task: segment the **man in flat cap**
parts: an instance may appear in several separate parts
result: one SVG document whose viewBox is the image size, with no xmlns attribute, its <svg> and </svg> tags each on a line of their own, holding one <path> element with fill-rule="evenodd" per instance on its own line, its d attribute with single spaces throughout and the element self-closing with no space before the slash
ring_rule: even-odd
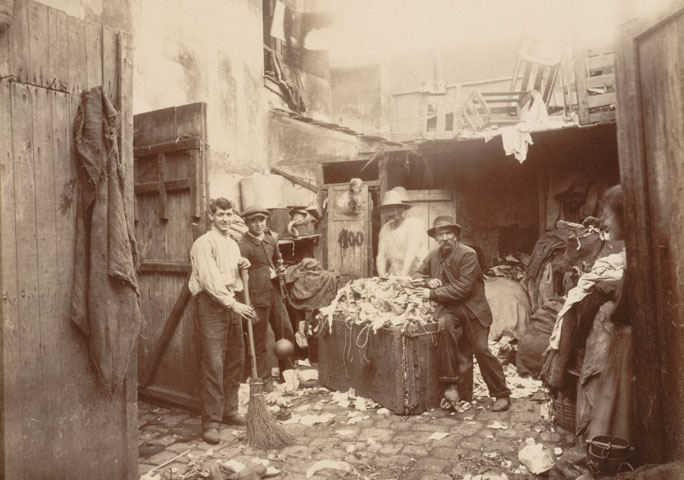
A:
<svg viewBox="0 0 684 480">
<path fill-rule="evenodd" d="M 425 234 L 425 226 L 422 220 L 416 217 L 407 217 L 406 213 L 412 207 L 405 202 L 405 189 L 401 192 L 394 189 L 387 191 L 384 195 L 380 210 L 388 220 L 380 229 L 378 241 L 378 253 L 376 259 L 376 269 L 380 276 L 390 275 L 405 276 L 412 276 L 427 253 L 427 238 Z"/>
<path fill-rule="evenodd" d="M 459 400 L 458 389 L 465 387 L 463 383 L 472 368 L 472 355 L 474 354 L 490 394 L 495 400 L 492 407 L 492 411 L 504 411 L 510 407 L 510 391 L 507 387 L 501 364 L 488 348 L 489 328 L 492 322 L 492 312 L 485 296 L 484 280 L 475 250 L 459 242 L 461 227 L 449 216 L 439 216 L 434 220 L 432 228 L 427 233 L 438 242 L 439 247 L 430 252 L 417 270 L 421 277 L 414 280 L 415 285 L 424 284 L 427 288 L 419 289 L 418 296 L 435 301 L 439 306 L 436 312 L 440 325 L 438 348 L 440 363 L 440 380 L 445 386 L 445 400 L 454 406 Z M 466 386 L 472 390 L 472 385 Z"/>
<path fill-rule="evenodd" d="M 253 205 L 246 208 L 242 214 L 248 229 L 239 242 L 240 253 L 250 262 L 249 273 L 249 287 L 250 298 L 255 309 L 258 319 L 253 329 L 258 373 L 264 381 L 264 389 L 268 392 L 273 391 L 273 382 L 267 363 L 267 350 L 266 341 L 268 324 L 271 325 L 276 341 L 284 338 L 294 343 L 295 339 L 291 324 L 284 306 L 278 274 L 284 271 L 276 237 L 267 227 L 267 220 L 270 214 L 268 210 L 258 205 Z M 278 359 L 281 378 L 285 371 L 293 368 L 293 357 Z"/>
</svg>

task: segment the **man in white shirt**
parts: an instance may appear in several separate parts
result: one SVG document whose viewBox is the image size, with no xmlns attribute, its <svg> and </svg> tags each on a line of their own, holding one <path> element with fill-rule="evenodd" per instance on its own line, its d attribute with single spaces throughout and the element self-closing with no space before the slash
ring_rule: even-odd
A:
<svg viewBox="0 0 684 480">
<path fill-rule="evenodd" d="M 378 253 L 376 260 L 376 268 L 379 275 L 383 276 L 387 275 L 410 276 L 414 273 L 428 253 L 427 240 L 424 223 L 420 218 L 406 216 L 407 211 L 412 207 L 403 201 L 402 192 L 390 190 L 385 193 L 380 210 L 388 219 L 379 232 Z"/>
<path fill-rule="evenodd" d="M 203 438 L 207 443 L 215 444 L 219 442 L 218 430 L 221 423 L 237 425 L 244 425 L 244 418 L 238 414 L 238 392 L 244 365 L 244 348 L 242 318 L 254 322 L 257 317 L 253 308 L 236 300 L 235 294 L 244 290 L 238 269 L 249 269 L 249 261 L 241 257 L 239 247 L 229 234 L 235 213 L 233 203 L 225 198 L 218 198 L 210 203 L 209 214 L 212 228 L 194 242 L 190 252 L 192 271 L 188 286 L 195 299 L 195 316 L 199 346 L 200 368 L 200 398 L 201 402 Z"/>
</svg>

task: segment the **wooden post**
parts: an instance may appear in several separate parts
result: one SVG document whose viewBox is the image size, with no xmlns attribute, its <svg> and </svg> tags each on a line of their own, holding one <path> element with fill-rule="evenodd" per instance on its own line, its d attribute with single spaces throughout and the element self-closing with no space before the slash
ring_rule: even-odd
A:
<svg viewBox="0 0 684 480">
<path fill-rule="evenodd" d="M 589 110 L 587 86 L 586 84 L 587 78 L 586 56 L 584 48 L 574 48 L 574 55 L 575 85 L 577 95 L 578 107 L 578 113 L 579 123 L 582 125 L 589 123 Z"/>
</svg>

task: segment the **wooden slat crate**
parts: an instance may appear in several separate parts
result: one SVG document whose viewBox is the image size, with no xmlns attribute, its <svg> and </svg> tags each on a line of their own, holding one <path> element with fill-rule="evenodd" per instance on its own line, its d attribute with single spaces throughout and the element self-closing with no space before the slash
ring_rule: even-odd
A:
<svg viewBox="0 0 684 480">
<path fill-rule="evenodd" d="M 574 53 L 575 82 L 577 94 L 579 123 L 583 125 L 615 120 L 615 106 L 616 102 L 615 89 L 615 57 L 611 47 L 576 49 Z"/>
<path fill-rule="evenodd" d="M 352 324 L 348 325 L 339 317 L 332 321 L 332 333 L 327 323 L 322 326 L 319 336 L 319 383 L 324 387 L 343 392 L 353 387 L 357 395 L 369 398 L 395 413 L 403 415 L 414 415 L 439 406 L 441 394 L 438 376 L 438 359 L 437 355 L 438 325 L 434 324 L 416 328 L 410 332 L 402 333 L 400 327 L 382 328 L 374 334 L 371 329 Z"/>
</svg>

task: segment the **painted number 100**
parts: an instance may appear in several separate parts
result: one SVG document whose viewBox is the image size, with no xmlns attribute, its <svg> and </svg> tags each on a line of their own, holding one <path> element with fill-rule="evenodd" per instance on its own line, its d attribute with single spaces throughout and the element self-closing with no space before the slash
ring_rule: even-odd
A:
<svg viewBox="0 0 684 480">
<path fill-rule="evenodd" d="M 364 236 L 362 232 L 356 232 L 343 229 L 340 233 L 338 238 L 338 242 L 343 249 L 359 246 L 363 245 L 364 240 Z"/>
</svg>

